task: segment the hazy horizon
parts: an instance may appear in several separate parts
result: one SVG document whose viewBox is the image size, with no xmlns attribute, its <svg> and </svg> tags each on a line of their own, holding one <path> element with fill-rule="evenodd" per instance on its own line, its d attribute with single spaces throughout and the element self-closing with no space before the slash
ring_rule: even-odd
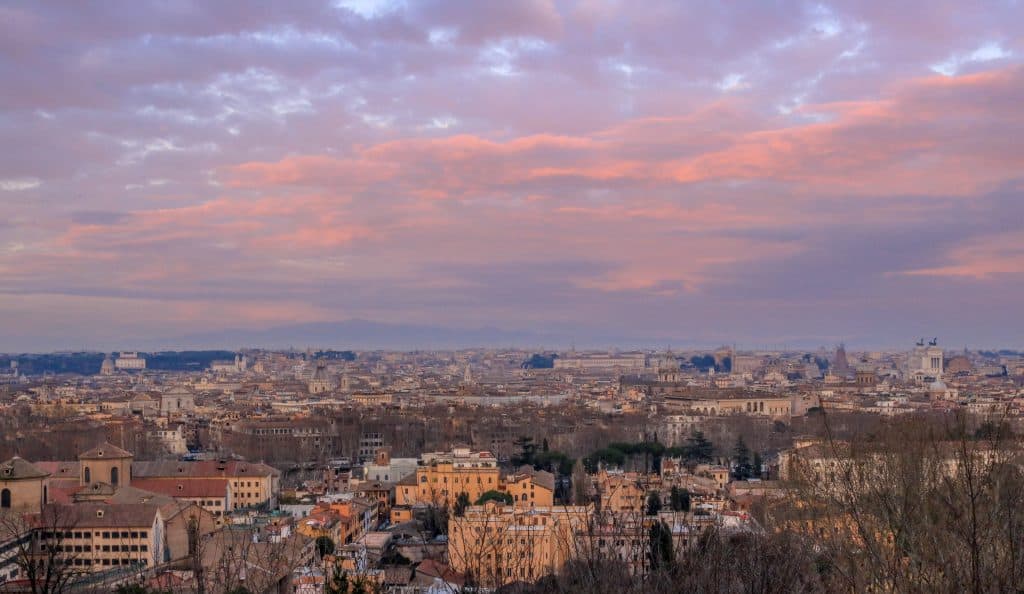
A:
<svg viewBox="0 0 1024 594">
<path fill-rule="evenodd" d="M 564 334 L 556 332 L 543 333 L 495 327 L 447 328 L 424 325 L 389 324 L 365 320 L 348 320 L 331 322 L 276 326 L 260 329 L 229 329 L 189 335 L 141 338 L 120 343 L 43 346 L 32 349 L 0 349 L 1 354 L 41 354 L 61 352 L 87 352 L 221 350 L 237 351 L 247 349 L 283 350 L 330 349 L 362 351 L 406 351 L 516 348 L 526 350 L 564 352 L 571 350 L 646 350 L 711 351 L 724 346 L 743 351 L 802 351 L 833 350 L 842 343 L 849 352 L 866 351 L 895 352 L 909 350 L 916 340 L 939 338 L 932 336 L 910 337 L 899 343 L 853 343 L 841 337 L 831 341 L 783 343 L 760 343 L 696 337 L 654 337 L 602 335 L 598 333 Z M 970 343 L 956 344 L 939 339 L 939 343 L 948 353 L 962 350 L 1018 350 L 1014 345 L 997 345 Z"/>
</svg>

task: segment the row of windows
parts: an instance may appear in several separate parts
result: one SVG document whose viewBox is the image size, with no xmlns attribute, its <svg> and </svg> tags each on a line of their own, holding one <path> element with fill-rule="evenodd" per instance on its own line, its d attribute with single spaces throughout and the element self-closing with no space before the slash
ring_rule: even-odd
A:
<svg viewBox="0 0 1024 594">
<path fill-rule="evenodd" d="M 117 486 L 119 483 L 119 470 L 116 466 L 110 469 L 110 484 Z M 87 465 L 84 469 L 84 482 L 87 484 L 91 484 L 91 469 Z M 130 466 L 129 468 L 129 479 L 130 477 Z"/>
<path fill-rule="evenodd" d="M 105 552 L 148 552 L 148 545 L 134 545 L 97 545 L 95 550 Z M 52 550 L 56 552 L 74 552 L 78 553 L 87 552 L 92 552 L 93 547 L 90 545 L 52 545 Z M 42 544 L 40 549 L 46 550 L 48 545 Z"/>
<path fill-rule="evenodd" d="M 148 531 L 106 531 L 86 532 L 75 531 L 55 532 L 47 531 L 42 534 L 43 539 L 80 539 L 84 538 L 88 539 L 92 538 L 115 539 L 130 539 L 148 538 Z"/>
<path fill-rule="evenodd" d="M 427 483 L 427 475 L 422 475 L 420 481 L 422 483 Z M 468 484 L 471 482 L 469 477 L 465 477 L 462 483 Z M 493 477 L 488 477 L 487 484 L 493 484 Z M 454 477 L 452 482 L 456 484 L 460 482 L 458 477 Z M 483 482 L 481 477 L 477 476 L 476 481 L 478 484 Z M 448 480 L 447 476 L 444 476 L 442 482 L 447 484 Z M 434 477 L 432 481 L 434 483 L 438 483 L 437 477 Z"/>
<path fill-rule="evenodd" d="M 148 559 L 111 558 L 97 559 L 89 559 L 77 558 L 72 560 L 68 559 L 67 561 L 69 565 L 88 567 L 94 565 L 109 566 L 132 565 L 148 565 Z"/>
</svg>

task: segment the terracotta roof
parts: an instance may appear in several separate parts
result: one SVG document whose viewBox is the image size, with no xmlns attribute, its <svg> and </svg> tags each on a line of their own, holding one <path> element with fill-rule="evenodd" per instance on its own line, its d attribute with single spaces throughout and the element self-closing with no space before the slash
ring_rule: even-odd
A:
<svg viewBox="0 0 1024 594">
<path fill-rule="evenodd" d="M 57 518 L 66 519 L 69 525 L 78 528 L 105 528 L 109 527 L 124 528 L 142 528 L 147 529 L 152 526 L 159 507 L 151 504 L 112 504 L 92 502 L 85 502 L 69 505 L 53 505 Z"/>
<path fill-rule="evenodd" d="M 439 578 L 449 583 L 462 586 L 465 582 L 465 577 L 455 571 L 448 566 L 437 562 L 431 559 L 426 559 L 419 564 L 416 568 L 416 573 L 430 577 L 434 577 Z"/>
<path fill-rule="evenodd" d="M 188 477 L 183 480 L 175 477 L 167 478 L 135 478 L 132 482 L 132 486 L 142 490 L 177 498 L 191 498 L 206 497 L 225 498 L 228 490 L 228 478 L 194 478 Z"/>
<path fill-rule="evenodd" d="M 49 476 L 49 473 L 41 469 L 20 457 L 16 456 L 0 464 L 0 481 L 31 479 L 37 479 Z"/>
<path fill-rule="evenodd" d="M 270 475 L 279 476 L 279 471 L 265 464 L 233 460 L 224 462 L 214 461 L 156 461 L 134 462 L 132 466 L 132 478 L 161 478 L 180 477 L 203 478 L 228 477 L 261 477 Z"/>
<path fill-rule="evenodd" d="M 50 474 L 53 479 L 79 479 L 80 465 L 78 461 L 41 461 L 33 463 L 36 467 Z"/>
<path fill-rule="evenodd" d="M 113 459 L 132 458 L 133 454 L 108 442 L 104 442 L 78 456 L 80 460 L 96 459 Z"/>
</svg>

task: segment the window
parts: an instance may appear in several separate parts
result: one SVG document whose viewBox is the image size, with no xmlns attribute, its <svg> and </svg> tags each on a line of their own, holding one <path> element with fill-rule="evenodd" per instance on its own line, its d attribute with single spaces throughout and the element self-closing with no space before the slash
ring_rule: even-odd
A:
<svg viewBox="0 0 1024 594">
<path fill-rule="evenodd" d="M 90 469 L 87 465 L 84 469 L 84 482 L 87 484 L 91 483 L 91 471 Z"/>
<path fill-rule="evenodd" d="M 110 475 L 110 481 L 112 485 L 117 486 L 119 477 L 119 472 L 118 468 L 114 467 L 115 468 L 111 468 Z"/>
<path fill-rule="evenodd" d="M 10 489 L 4 488 L 0 493 L 0 508 L 12 508 L 11 497 L 11 493 Z"/>
</svg>

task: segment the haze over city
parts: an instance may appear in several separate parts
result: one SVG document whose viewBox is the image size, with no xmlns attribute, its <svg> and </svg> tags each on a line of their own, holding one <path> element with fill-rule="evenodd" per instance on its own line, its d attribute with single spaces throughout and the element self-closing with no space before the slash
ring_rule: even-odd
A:
<svg viewBox="0 0 1024 594">
<path fill-rule="evenodd" d="M 400 340 L 403 325 L 428 327 L 458 343 L 570 346 L 766 344 L 899 347 L 915 336 L 943 335 L 944 345 L 1019 347 L 1024 279 L 1024 143 L 1024 19 L 1018 2 L 805 3 L 565 2 L 394 2 L 369 0 L 252 5 L 215 2 L 6 3 L 0 10 L 0 138 L 5 149 L 0 165 L 0 351 L 224 346 L 328 344 L 301 329 L 350 319 L 399 325 L 392 348 L 430 346 L 429 340 Z"/>
</svg>

